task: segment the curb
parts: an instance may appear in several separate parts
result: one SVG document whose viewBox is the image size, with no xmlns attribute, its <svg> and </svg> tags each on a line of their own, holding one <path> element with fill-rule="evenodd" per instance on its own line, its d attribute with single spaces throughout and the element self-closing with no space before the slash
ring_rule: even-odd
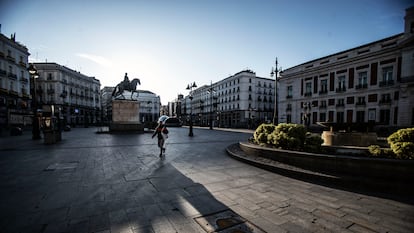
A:
<svg viewBox="0 0 414 233">
<path fill-rule="evenodd" d="M 235 159 L 260 168 L 285 176 L 292 178 L 325 186 L 347 190 L 354 192 L 365 193 L 382 197 L 387 197 L 387 198 L 400 200 L 406 202 L 414 202 L 412 199 L 412 194 L 414 194 L 414 190 L 409 183 L 402 187 L 401 184 L 397 184 L 393 182 L 383 182 L 385 181 L 366 177 L 356 176 L 332 173 L 318 172 L 279 162 L 257 154 L 247 153 L 240 148 L 240 143 L 236 143 L 228 146 L 226 149 L 228 155 Z"/>
</svg>

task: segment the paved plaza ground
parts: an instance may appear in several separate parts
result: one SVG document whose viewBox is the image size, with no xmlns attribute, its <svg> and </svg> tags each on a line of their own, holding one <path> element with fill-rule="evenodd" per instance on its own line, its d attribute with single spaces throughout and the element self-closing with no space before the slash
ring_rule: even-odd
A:
<svg viewBox="0 0 414 233">
<path fill-rule="evenodd" d="M 135 134 L 97 134 L 98 128 L 75 128 L 63 133 L 61 142 L 51 145 L 45 145 L 40 141 L 31 141 L 31 133 L 26 130 L 22 136 L 0 136 L 0 233 L 25 232 L 146 232 L 231 232 L 235 229 L 246 232 L 414 232 L 414 205 L 412 200 L 384 197 L 377 193 L 365 193 L 296 180 L 237 161 L 227 155 L 225 149 L 228 145 L 241 141 L 245 141 L 251 136 L 251 132 L 237 132 L 194 128 L 194 137 L 188 137 L 188 128 L 170 128 L 165 160 L 159 158 L 155 139 L 151 139 L 151 133 Z"/>
</svg>

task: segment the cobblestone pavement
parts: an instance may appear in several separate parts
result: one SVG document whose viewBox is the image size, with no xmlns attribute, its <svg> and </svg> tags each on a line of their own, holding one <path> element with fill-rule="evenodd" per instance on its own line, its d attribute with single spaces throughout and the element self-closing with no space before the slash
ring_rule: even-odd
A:
<svg viewBox="0 0 414 233">
<path fill-rule="evenodd" d="M 151 139 L 151 134 L 96 134 L 98 128 L 75 128 L 69 132 L 64 132 L 62 141 L 53 145 L 43 145 L 42 141 L 32 141 L 30 131 L 15 137 L 0 137 L 0 232 L 146 232 L 204 232 L 211 231 L 230 232 L 236 228 L 248 232 L 414 232 L 414 205 L 412 201 L 398 201 L 381 197 L 375 194 L 369 195 L 296 180 L 263 170 L 235 160 L 226 155 L 225 149 L 228 145 L 241 141 L 246 141 L 252 134 L 194 128 L 194 137 L 188 137 L 188 128 L 171 128 L 165 159 L 159 158 L 155 139 Z"/>
</svg>

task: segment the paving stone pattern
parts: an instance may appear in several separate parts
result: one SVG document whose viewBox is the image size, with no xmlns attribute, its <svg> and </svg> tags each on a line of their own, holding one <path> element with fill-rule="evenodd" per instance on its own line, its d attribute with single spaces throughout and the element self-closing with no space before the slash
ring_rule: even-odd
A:
<svg viewBox="0 0 414 233">
<path fill-rule="evenodd" d="M 195 219 L 217 213 L 230 211 L 241 217 L 245 222 L 257 227 L 257 231 L 272 232 L 414 232 L 414 206 L 412 202 L 393 200 L 374 193 L 369 195 L 301 181 L 286 177 L 234 160 L 226 154 L 225 147 L 239 141 L 246 141 L 252 134 L 194 128 L 194 137 L 188 137 L 188 128 L 171 128 L 165 160 L 159 158 L 155 139 L 151 139 L 151 134 L 96 134 L 98 128 L 74 128 L 71 132 L 63 132 L 63 141 L 52 145 L 43 145 L 42 141 L 32 141 L 29 130 L 21 136 L 12 137 L 6 136 L 0 137 L 0 233 L 25 232 L 129 232 L 207 232 Z"/>
</svg>

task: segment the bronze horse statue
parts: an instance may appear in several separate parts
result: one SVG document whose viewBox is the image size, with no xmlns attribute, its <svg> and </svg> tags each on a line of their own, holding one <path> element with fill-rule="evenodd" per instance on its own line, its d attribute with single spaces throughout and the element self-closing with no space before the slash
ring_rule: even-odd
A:
<svg viewBox="0 0 414 233">
<path fill-rule="evenodd" d="M 116 86 L 115 87 L 113 93 L 112 91 L 112 96 L 115 97 L 120 96 L 118 95 L 123 95 L 124 90 L 131 91 L 131 98 L 132 100 L 133 93 L 136 92 L 136 88 L 137 84 L 141 85 L 140 80 L 136 78 L 131 81 L 129 81 L 129 79 L 127 75 L 127 73 L 125 73 L 125 76 L 123 81 L 121 82 Z"/>
</svg>

